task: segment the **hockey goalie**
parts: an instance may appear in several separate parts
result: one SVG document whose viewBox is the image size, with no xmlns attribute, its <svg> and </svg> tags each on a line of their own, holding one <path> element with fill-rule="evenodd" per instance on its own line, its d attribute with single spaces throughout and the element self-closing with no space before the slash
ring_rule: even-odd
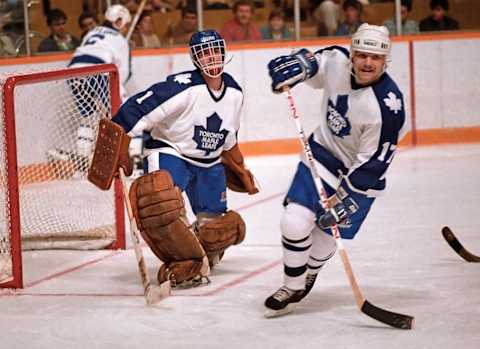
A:
<svg viewBox="0 0 480 349">
<path fill-rule="evenodd" d="M 195 33 L 190 40 L 190 53 L 196 69 L 169 76 L 166 81 L 154 85 L 127 100 L 111 121 L 104 119 L 101 123 L 93 160 L 89 172 L 90 181 L 103 189 L 108 189 L 120 166 L 127 174 L 131 172 L 131 162 L 128 152 L 130 137 L 144 136 L 144 167 L 146 174 L 136 179 L 130 189 L 129 198 L 135 220 L 146 243 L 163 263 L 158 272 L 159 283 L 170 280 L 173 286 L 189 287 L 199 285 L 208 276 L 209 272 L 222 258 L 226 249 L 243 241 L 246 229 L 244 220 L 237 212 L 227 209 L 226 188 L 254 195 L 258 190 L 252 174 L 245 164 L 237 142 L 243 96 L 242 90 L 233 78 L 223 71 L 225 56 L 225 42 L 217 32 L 209 30 Z M 192 224 L 188 221 L 182 192 L 186 195 L 197 220 Z"/>
</svg>

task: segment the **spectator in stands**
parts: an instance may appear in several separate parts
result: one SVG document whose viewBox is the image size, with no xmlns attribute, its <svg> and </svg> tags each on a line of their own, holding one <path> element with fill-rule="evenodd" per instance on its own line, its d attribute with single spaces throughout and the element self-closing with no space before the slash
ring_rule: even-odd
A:
<svg viewBox="0 0 480 349">
<path fill-rule="evenodd" d="M 124 6 L 128 9 L 130 13 L 136 13 L 137 10 L 139 5 L 136 0 L 120 0 L 118 3 Z"/>
<path fill-rule="evenodd" d="M 415 20 L 411 19 L 407 19 L 412 9 L 412 0 L 401 0 L 401 14 L 402 34 L 404 35 L 415 34 L 419 33 L 419 29 L 418 24 Z M 383 25 L 389 29 L 390 35 L 397 35 L 395 16 L 393 18 L 386 20 Z"/>
<path fill-rule="evenodd" d="M 335 35 L 340 36 L 349 36 L 356 32 L 358 28 L 362 23 L 361 18 L 363 7 L 361 3 L 357 0 L 345 0 L 342 7 L 344 14 L 344 22 L 339 25 L 335 34 Z"/>
<path fill-rule="evenodd" d="M 94 15 L 88 12 L 83 12 L 78 18 L 78 24 L 81 30 L 81 39 L 92 29 L 98 25 L 98 21 Z"/>
<path fill-rule="evenodd" d="M 230 9 L 230 0 L 205 0 L 206 5 L 206 9 Z"/>
<path fill-rule="evenodd" d="M 161 42 L 158 36 L 154 31 L 153 20 L 151 12 L 147 11 L 143 11 L 138 21 L 135 31 L 132 36 L 132 40 L 135 47 L 150 48 L 157 48 L 161 47 Z"/>
<path fill-rule="evenodd" d="M 149 1 L 145 6 L 143 11 L 147 11 L 165 13 L 173 10 L 174 6 L 167 0 L 149 0 Z"/>
<path fill-rule="evenodd" d="M 292 36 L 290 31 L 287 27 L 285 23 L 285 16 L 283 11 L 279 9 L 275 9 L 271 11 L 269 17 L 268 24 L 264 26 L 260 29 L 262 37 L 262 39 L 267 40 L 282 40 L 291 39 Z"/>
<path fill-rule="evenodd" d="M 197 13 L 195 7 L 186 7 L 182 9 L 182 18 L 180 22 L 174 25 L 168 27 L 166 35 L 166 40 L 170 45 L 179 44 L 188 44 L 192 35 L 197 31 L 198 23 Z"/>
<path fill-rule="evenodd" d="M 335 35 L 338 26 L 340 11 L 340 4 L 341 0 L 323 0 L 316 8 L 313 13 L 313 17 L 317 25 L 319 35 L 324 36 L 324 35 L 331 36 Z"/>
<path fill-rule="evenodd" d="M 62 10 L 58 9 L 51 9 L 48 13 L 46 17 L 48 25 L 50 29 L 50 36 L 41 41 L 38 48 L 38 52 L 44 52 L 67 51 L 73 50 L 80 45 L 80 41 L 76 37 L 66 32 L 65 27 L 67 20 L 67 16 Z"/>
<path fill-rule="evenodd" d="M 252 22 L 253 14 L 254 10 L 253 5 L 249 0 L 238 0 L 233 7 L 234 18 L 224 24 L 221 34 L 227 42 L 253 40 L 260 40 L 261 36 L 260 32 L 256 26 Z"/>
<path fill-rule="evenodd" d="M 449 8 L 449 4 L 448 0 L 431 0 L 430 3 L 431 15 L 421 20 L 419 27 L 421 32 L 432 31 L 459 30 L 459 23 L 454 19 L 446 15 Z"/>
<path fill-rule="evenodd" d="M 16 56 L 17 54 L 14 43 L 9 33 L 5 30 L 5 26 L 11 21 L 11 12 L 0 15 L 0 56 L 6 57 L 9 56 Z"/>
</svg>

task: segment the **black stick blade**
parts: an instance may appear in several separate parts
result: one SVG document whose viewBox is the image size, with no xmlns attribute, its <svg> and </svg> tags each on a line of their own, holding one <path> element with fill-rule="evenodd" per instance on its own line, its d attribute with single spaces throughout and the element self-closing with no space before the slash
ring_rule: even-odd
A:
<svg viewBox="0 0 480 349">
<path fill-rule="evenodd" d="M 469 262 L 480 262 L 480 257 L 477 256 L 471 253 L 467 250 L 466 250 L 453 233 L 449 227 L 446 226 L 442 228 L 442 234 L 445 239 L 447 242 L 452 248 L 458 254 L 464 259 Z"/>
<path fill-rule="evenodd" d="M 376 306 L 365 300 L 360 310 L 365 314 L 383 323 L 391 326 L 396 328 L 408 330 L 413 328 L 414 322 L 414 317 L 407 315 L 391 312 L 380 308 Z"/>
</svg>

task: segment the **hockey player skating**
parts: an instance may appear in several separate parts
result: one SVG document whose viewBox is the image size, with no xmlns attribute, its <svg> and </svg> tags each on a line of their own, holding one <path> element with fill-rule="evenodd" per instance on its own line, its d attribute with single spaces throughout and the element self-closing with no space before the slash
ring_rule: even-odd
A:
<svg viewBox="0 0 480 349">
<path fill-rule="evenodd" d="M 105 22 L 89 31 L 83 39 L 81 44 L 75 51 L 68 67 L 77 68 L 99 64 L 112 63 L 116 65 L 119 72 L 120 86 L 120 94 L 122 99 L 126 99 L 126 91 L 124 87 L 130 76 L 130 50 L 128 42 L 124 36 L 128 29 L 128 24 L 131 20 L 131 16 L 127 8 L 121 5 L 112 5 L 105 11 Z M 80 78 L 74 78 L 67 81 L 74 99 L 80 118 L 73 121 L 78 124 L 76 128 L 77 132 L 75 149 L 69 150 L 57 149 L 49 151 L 48 155 L 51 160 L 65 160 L 69 159 L 75 163 L 78 171 L 85 172 L 88 166 L 96 131 L 95 126 L 101 116 L 109 111 L 109 94 L 108 77 L 101 75 L 97 75 Z"/>
<path fill-rule="evenodd" d="M 241 243 L 245 235 L 245 223 L 238 213 L 227 209 L 226 185 L 232 189 L 253 194 L 258 191 L 249 170 L 245 166 L 237 141 L 243 99 L 243 92 L 232 76 L 223 72 L 226 50 L 225 42 L 215 30 L 205 30 L 192 35 L 189 46 L 192 60 L 197 69 L 175 74 L 128 99 L 113 118 L 113 123 L 119 124 L 130 137 L 145 135 L 144 165 L 146 174 L 133 182 L 129 194 L 135 220 L 145 241 L 160 260 L 164 262 L 157 275 L 160 283 L 170 280 L 173 285 L 194 286 L 207 276 L 211 267 L 218 263 L 229 246 Z M 187 220 L 182 193 L 186 193 L 197 220 L 192 227 Z M 91 167 L 103 165 L 94 163 Z M 103 138 L 101 129 L 99 140 Z"/>
<path fill-rule="evenodd" d="M 335 239 L 331 236 L 329 227 L 338 224 L 342 238 L 353 239 L 367 215 L 376 195 L 383 191 L 386 185 L 385 174 L 394 156 L 397 144 L 404 129 L 405 119 L 403 96 L 396 84 L 385 71 L 390 57 L 391 44 L 387 27 L 363 24 L 352 37 L 350 52 L 342 47 L 332 46 L 312 53 L 305 49 L 288 56 L 281 56 L 271 61 L 268 66 L 274 92 L 280 92 L 304 81 L 316 89 L 322 89 L 324 95 L 316 115 L 320 124 L 309 137 L 308 142 L 312 150 L 320 177 L 328 195 L 331 209 L 327 212 L 321 207 L 317 190 L 310 171 L 303 159 L 299 164 L 292 183 L 285 198 L 285 211 L 281 220 L 284 273 L 284 285 L 265 300 L 267 318 L 290 312 L 310 291 L 322 266 L 334 255 L 336 248 Z"/>
</svg>

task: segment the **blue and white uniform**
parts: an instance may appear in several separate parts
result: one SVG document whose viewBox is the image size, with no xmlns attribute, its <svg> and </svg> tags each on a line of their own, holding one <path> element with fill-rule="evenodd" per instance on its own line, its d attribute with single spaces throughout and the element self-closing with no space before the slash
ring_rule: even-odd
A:
<svg viewBox="0 0 480 349">
<path fill-rule="evenodd" d="M 360 206 L 360 211 L 353 215 L 351 228 L 340 227 L 342 238 L 353 238 L 374 200 L 386 187 L 385 174 L 394 156 L 398 142 L 405 130 L 405 115 L 403 95 L 395 83 L 387 73 L 383 73 L 379 80 L 367 87 L 357 85 L 351 71 L 349 52 L 342 47 L 334 46 L 317 51 L 315 57 L 319 66 L 318 72 L 305 82 L 314 88 L 323 90 L 324 95 L 318 113 L 319 125 L 308 138 L 321 177 L 324 182 L 328 195 L 332 195 L 340 184 L 346 187 Z M 287 202 L 296 202 L 308 208 L 319 216 L 324 212 L 319 203 L 319 198 L 314 185 L 312 177 L 306 165 L 306 160 L 302 159 L 287 197 Z"/>
<path fill-rule="evenodd" d="M 220 156 L 222 151 L 231 149 L 236 145 L 243 103 L 243 92 L 233 77 L 226 73 L 222 75 L 223 83 L 220 91 L 213 91 L 209 89 L 198 69 L 168 76 L 166 81 L 155 84 L 130 98 L 124 103 L 112 120 L 118 124 L 132 137 L 144 136 L 145 152 L 145 170 L 151 172 L 160 169 L 168 170 L 172 176 L 174 183 L 187 193 L 194 212 L 222 213 L 226 211 L 226 188 L 224 171 Z"/>
<path fill-rule="evenodd" d="M 312 174 L 303 155 L 285 199 L 285 210 L 280 223 L 282 233 L 284 285 L 265 300 L 266 317 L 282 315 L 292 311 L 297 303 L 303 299 L 312 289 L 319 271 L 334 254 L 336 249 L 336 241 L 329 229 L 336 221 L 342 238 L 353 239 L 366 217 L 375 199 L 386 187 L 385 175 L 394 156 L 397 145 L 405 129 L 405 115 L 403 95 L 396 84 L 385 71 L 390 54 L 391 44 L 387 27 L 362 24 L 352 38 L 350 51 L 338 46 L 327 47 L 313 54 L 304 48 L 289 56 L 281 56 L 271 60 L 268 66 L 273 90 L 279 92 L 286 87 L 290 88 L 303 81 L 315 89 L 323 90 L 323 99 L 313 114 L 319 125 L 308 138 L 316 167 L 326 193 L 331 199 L 329 213 L 323 210 Z M 349 51 L 354 55 L 351 60 Z M 326 216 L 331 220 L 326 223 Z"/>
<path fill-rule="evenodd" d="M 89 31 L 85 36 L 81 45 L 76 49 L 68 66 L 71 67 L 81 67 L 96 64 L 101 64 L 112 63 L 116 65 L 119 72 L 120 88 L 120 93 L 122 100 L 126 98 L 126 91 L 124 87 L 131 75 L 131 58 L 129 44 L 125 37 L 116 29 L 106 26 L 98 26 Z"/>
</svg>

